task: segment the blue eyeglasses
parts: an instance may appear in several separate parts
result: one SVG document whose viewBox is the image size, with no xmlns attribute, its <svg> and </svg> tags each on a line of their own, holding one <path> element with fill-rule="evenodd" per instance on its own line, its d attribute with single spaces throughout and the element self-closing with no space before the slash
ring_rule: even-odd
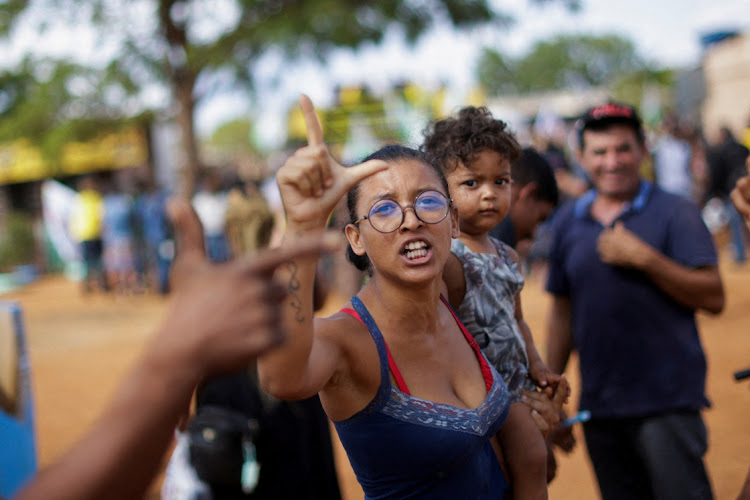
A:
<svg viewBox="0 0 750 500">
<path fill-rule="evenodd" d="M 412 205 L 404 207 L 392 200 L 388 199 L 379 200 L 372 206 L 367 214 L 354 222 L 355 225 L 364 220 L 368 220 L 374 229 L 382 233 L 389 233 L 397 230 L 403 223 L 405 216 L 405 210 L 409 208 L 413 209 L 417 218 L 427 224 L 436 224 L 447 218 L 452 201 L 438 191 L 431 190 L 420 193 L 415 199 Z"/>
</svg>

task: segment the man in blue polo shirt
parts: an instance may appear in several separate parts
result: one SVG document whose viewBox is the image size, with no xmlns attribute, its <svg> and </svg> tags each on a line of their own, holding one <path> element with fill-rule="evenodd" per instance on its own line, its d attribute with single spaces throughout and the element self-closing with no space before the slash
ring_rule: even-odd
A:
<svg viewBox="0 0 750 500">
<path fill-rule="evenodd" d="M 603 499 L 657 499 L 712 498 L 711 484 L 703 462 L 708 440 L 700 410 L 710 405 L 705 395 L 706 363 L 695 321 L 697 309 L 717 314 L 724 308 L 724 296 L 714 245 L 697 207 L 686 199 L 668 193 L 640 177 L 641 164 L 647 153 L 641 121 L 633 107 L 612 102 L 589 109 L 579 121 L 579 161 L 589 176 L 594 188 L 560 209 L 553 222 L 554 237 L 551 251 L 547 289 L 553 296 L 548 335 L 548 367 L 557 374 L 564 371 L 572 349 L 579 355 L 581 382 L 579 409 L 591 411 L 591 419 L 582 427 Z"/>
</svg>

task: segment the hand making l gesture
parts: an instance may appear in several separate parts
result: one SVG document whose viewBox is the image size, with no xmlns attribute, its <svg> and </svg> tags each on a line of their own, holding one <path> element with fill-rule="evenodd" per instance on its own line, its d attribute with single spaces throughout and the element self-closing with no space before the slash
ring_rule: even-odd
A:
<svg viewBox="0 0 750 500">
<path fill-rule="evenodd" d="M 344 167 L 331 156 L 324 142 L 322 128 L 311 101 L 305 94 L 299 98 L 305 122 L 308 145 L 296 151 L 277 172 L 277 180 L 286 214 L 288 230 L 302 231 L 323 229 L 332 210 L 348 190 L 363 179 L 387 168 L 388 164 L 380 160 L 374 160 L 352 167 Z"/>
</svg>

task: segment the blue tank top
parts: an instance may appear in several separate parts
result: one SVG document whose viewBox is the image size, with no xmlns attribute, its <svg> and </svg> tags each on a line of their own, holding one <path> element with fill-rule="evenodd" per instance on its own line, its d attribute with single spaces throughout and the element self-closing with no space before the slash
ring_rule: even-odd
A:
<svg viewBox="0 0 750 500">
<path fill-rule="evenodd" d="M 507 483 L 489 440 L 499 429 L 507 416 L 510 403 L 506 387 L 498 373 L 486 360 L 476 344 L 445 300 L 441 297 L 477 355 L 488 387 L 488 393 L 483 403 L 477 409 L 465 409 L 424 400 L 410 395 L 391 357 L 390 367 L 401 389 L 392 386 L 389 375 L 389 352 L 381 333 L 374 320 L 358 297 L 354 296 L 351 301 L 354 311 L 346 310 L 366 325 L 377 346 L 381 369 L 381 381 L 377 394 L 367 407 L 349 418 L 333 423 L 367 500 L 396 499 L 501 499 L 507 488 Z"/>
</svg>

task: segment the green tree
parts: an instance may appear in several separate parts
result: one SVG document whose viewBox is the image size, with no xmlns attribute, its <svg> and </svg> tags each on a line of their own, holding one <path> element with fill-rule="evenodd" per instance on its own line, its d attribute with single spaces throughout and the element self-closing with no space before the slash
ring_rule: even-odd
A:
<svg viewBox="0 0 750 500">
<path fill-rule="evenodd" d="M 609 84 L 621 77 L 648 69 L 648 63 L 640 57 L 631 41 L 617 35 L 594 36 L 582 35 L 562 35 L 549 40 L 537 42 L 529 53 L 517 59 L 510 58 L 491 48 L 485 48 L 480 58 L 478 75 L 481 83 L 490 95 L 498 95 L 502 93 L 522 93 L 547 90 L 585 88 Z"/>
<path fill-rule="evenodd" d="M 65 144 L 72 141 L 93 139 L 104 133 L 135 125 L 141 126 L 150 120 L 148 113 L 131 110 L 129 115 L 124 115 L 120 100 L 114 103 L 103 94 L 105 87 L 100 74 L 93 69 L 68 61 L 57 61 L 26 56 L 16 68 L 0 73 L 0 144 L 22 138 L 31 138 L 41 150 L 46 160 L 54 169 L 59 167 L 60 151 Z"/>
<path fill-rule="evenodd" d="M 193 119 L 195 104 L 206 96 L 234 86 L 251 88 L 257 64 L 269 53 L 281 55 L 288 61 L 315 58 L 321 61 L 335 48 L 356 48 L 366 44 L 378 43 L 389 30 L 398 29 L 406 41 L 412 42 L 435 24 L 446 23 L 460 29 L 503 22 L 506 18 L 491 8 L 487 0 L 384 0 L 370 3 L 351 0 L 132 0 L 127 2 L 112 0 L 38 0 L 28 3 L 16 0 L 0 1 L 0 34 L 11 34 L 16 23 L 27 16 L 37 20 L 36 29 L 40 33 L 56 21 L 75 26 L 95 26 L 102 49 L 111 49 L 111 61 L 103 70 L 95 86 L 96 94 L 126 103 L 120 111 L 122 116 L 130 117 L 134 106 L 131 98 L 147 89 L 166 88 L 171 99 L 155 112 L 173 112 L 181 129 L 185 171 L 185 190 L 191 193 L 200 163 Z M 579 6 L 578 0 L 530 0 L 539 3 L 559 1 L 574 9 Z"/>
</svg>

